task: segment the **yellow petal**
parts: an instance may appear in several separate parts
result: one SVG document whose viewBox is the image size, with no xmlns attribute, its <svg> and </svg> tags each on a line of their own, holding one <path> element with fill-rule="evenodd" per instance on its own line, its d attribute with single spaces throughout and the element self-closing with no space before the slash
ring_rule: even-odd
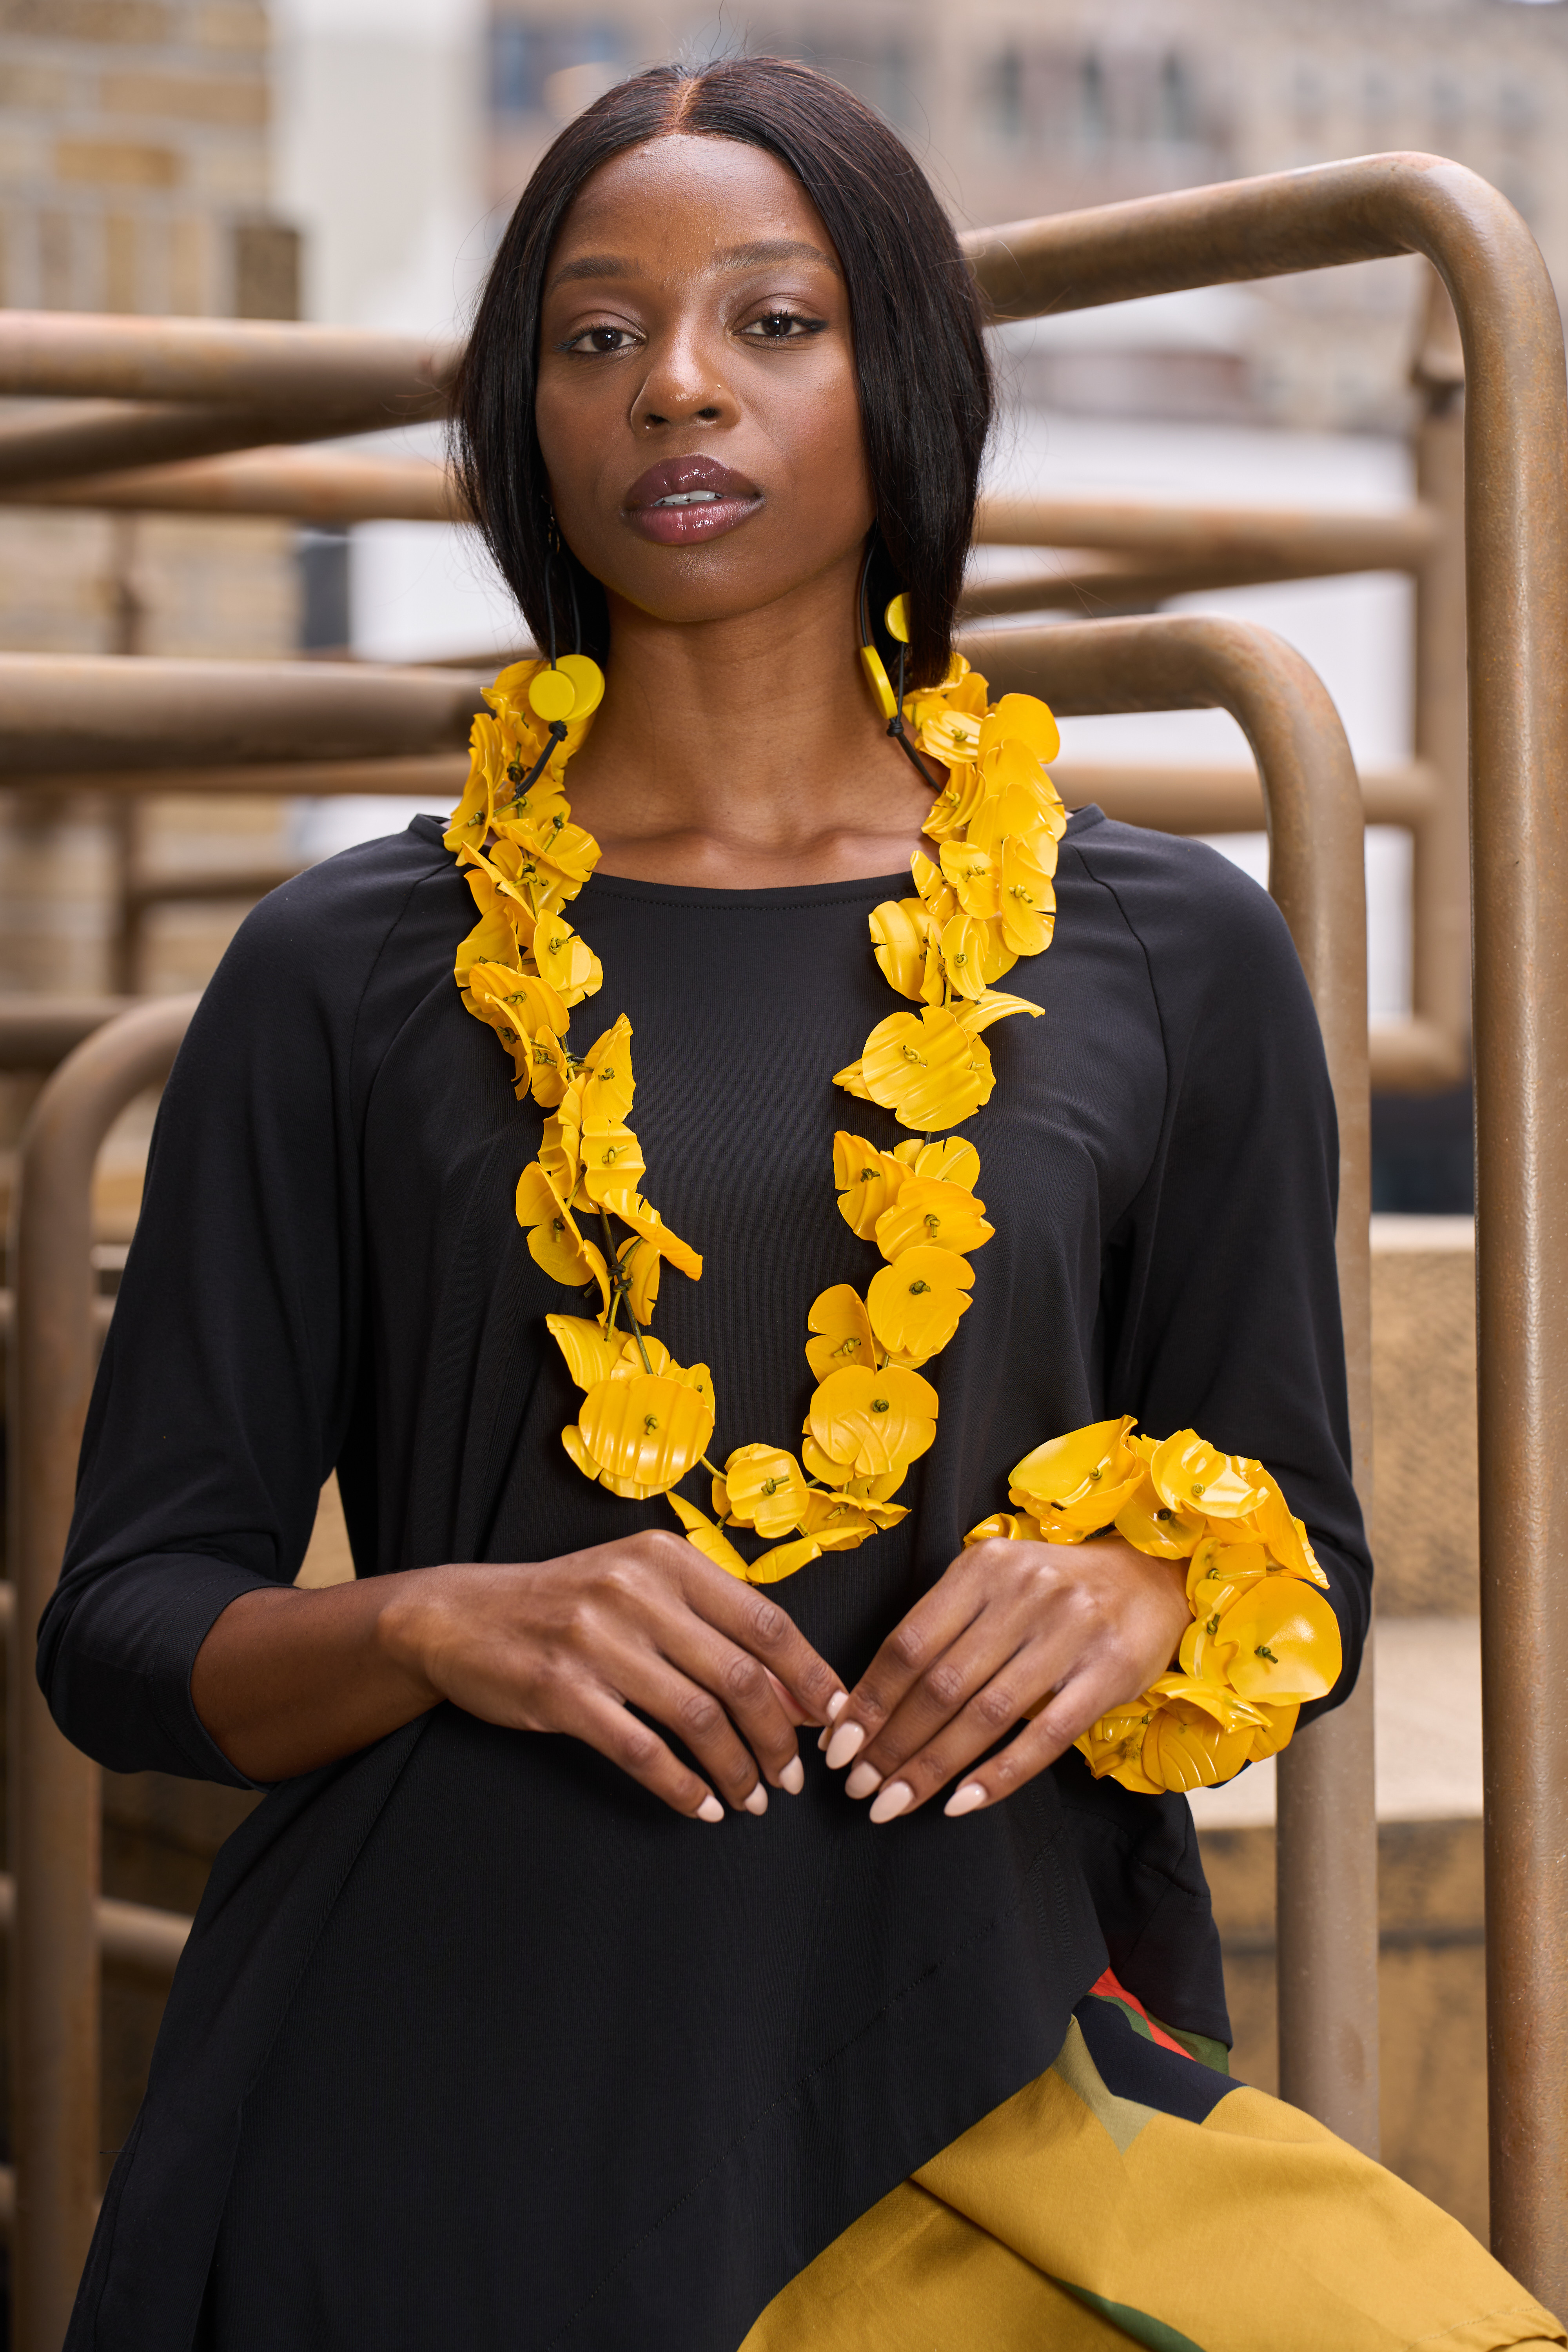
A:
<svg viewBox="0 0 1568 2352">
<path fill-rule="evenodd" d="M 871 1238 L 879 1217 L 898 1195 L 908 1173 L 903 1164 L 890 1154 L 883 1153 L 861 1138 L 839 1129 L 834 1139 L 834 1182 L 839 1193 L 839 1210 L 853 1231 L 861 1238 Z"/>
<path fill-rule="evenodd" d="M 760 1555 L 757 1559 L 746 1565 L 744 1572 L 748 1581 L 759 1585 L 777 1581 L 795 1572 L 818 1556 L 821 1548 L 814 1538 L 803 1537 L 793 1542 L 781 1545 Z"/>
<path fill-rule="evenodd" d="M 1110 1712 L 1074 1743 L 1086 1757 L 1095 1779 L 1110 1777 L 1140 1794 L 1161 1793 L 1160 1784 L 1150 1780 L 1142 1766 L 1143 1742 L 1152 1717 L 1152 1707 L 1145 1698 Z"/>
<path fill-rule="evenodd" d="M 561 1284 L 577 1288 L 596 1280 L 607 1303 L 609 1274 L 602 1253 L 581 1234 L 575 1221 L 537 1160 L 524 1169 L 516 1190 L 516 1212 L 519 1223 L 528 1230 L 529 1251 L 542 1269 Z"/>
<path fill-rule="evenodd" d="M 625 1013 L 594 1043 L 584 1057 L 580 1089 L 583 1106 L 582 1122 L 584 1134 L 607 1132 L 623 1127 L 628 1121 L 635 1092 L 631 1051 L 632 1028 Z"/>
<path fill-rule="evenodd" d="M 605 1191 L 601 1202 L 692 1280 L 701 1277 L 702 1258 L 664 1223 L 662 1216 L 636 1191 Z"/>
<path fill-rule="evenodd" d="M 963 1539 L 965 1548 L 990 1539 L 1026 1540 L 1042 1540 L 1038 1523 L 1033 1517 L 1023 1514 L 994 1513 L 966 1532 Z"/>
<path fill-rule="evenodd" d="M 870 1097 L 891 1110 L 904 1127 L 928 1133 L 959 1125 L 989 1099 L 995 1080 L 988 1051 L 979 1038 L 971 1036 L 950 1010 L 926 1006 L 920 1014 L 897 1013 L 877 1025 L 868 1040 L 859 1072 Z"/>
<path fill-rule="evenodd" d="M 917 1002 L 922 999 L 927 964 L 927 945 L 935 926 L 923 903 L 919 898 L 885 902 L 874 909 L 868 919 L 876 960 L 885 977 L 898 992 Z"/>
<path fill-rule="evenodd" d="M 590 1319 L 552 1314 L 545 1318 L 546 1327 L 560 1347 L 572 1379 L 584 1391 L 597 1381 L 609 1377 L 618 1359 L 622 1344 L 620 1333 L 606 1334 L 596 1322 Z"/>
<path fill-rule="evenodd" d="M 950 770 L 947 786 L 940 793 L 921 829 L 928 837 L 940 841 L 963 833 L 979 803 L 984 788 L 972 755 L 978 746 L 979 725 L 967 714 L 962 721 L 951 726 L 940 720 L 921 728 L 918 735 L 920 748 L 943 762 Z"/>
<path fill-rule="evenodd" d="M 1204 1538 L 1205 1523 L 1200 1514 L 1183 1515 L 1171 1510 L 1155 1489 L 1145 1463 L 1143 1474 L 1136 1488 L 1118 1511 L 1115 1521 L 1117 1531 L 1137 1549 L 1152 1556 L 1172 1559 L 1188 1557 Z"/>
<path fill-rule="evenodd" d="M 941 870 L 955 894 L 961 909 L 983 920 L 998 915 L 1000 877 L 994 861 L 987 854 L 966 844 L 949 839 L 941 845 Z"/>
<path fill-rule="evenodd" d="M 672 1491 L 668 1498 L 693 1546 L 714 1564 L 744 1581 L 749 1576 L 748 1563 L 721 1531 L 699 1510 Z"/>
<path fill-rule="evenodd" d="M 807 1486 L 794 1455 L 783 1449 L 754 1444 L 732 1451 L 725 1464 L 724 1481 L 733 1517 L 769 1540 L 790 1533 L 798 1527 L 806 1506 Z"/>
<path fill-rule="evenodd" d="M 637 1322 L 645 1325 L 650 1321 L 658 1300 L 662 1260 L 658 1252 L 640 1237 L 634 1235 L 622 1244 L 617 1255 L 618 1266 L 628 1284 L 626 1296 L 631 1313 Z"/>
<path fill-rule="evenodd" d="M 1230 1686 L 1246 1699 L 1279 1705 L 1308 1702 L 1329 1695 L 1343 1669 L 1341 1638 L 1333 1608 L 1312 1585 L 1279 1573 L 1267 1576 L 1251 1584 L 1221 1618 L 1215 1641 L 1222 1653 L 1228 1647 L 1227 1675 Z"/>
<path fill-rule="evenodd" d="M 892 1202 L 875 1222 L 875 1237 L 879 1247 L 889 1260 L 918 1244 L 956 1252 L 968 1252 L 983 1246 L 995 1232 L 983 1216 L 984 1206 L 966 1187 L 937 1179 L 911 1175 L 902 1185 Z"/>
<path fill-rule="evenodd" d="M 1005 694 L 982 723 L 981 754 L 1002 743 L 1017 743 L 1040 764 L 1047 764 L 1058 756 L 1060 746 L 1059 730 L 1049 707 L 1037 698 L 1020 693 Z"/>
<path fill-rule="evenodd" d="M 877 1352 L 866 1304 L 851 1285 L 837 1285 L 817 1296 L 808 1314 L 808 1328 L 815 1336 L 806 1344 L 805 1351 L 810 1368 L 819 1381 L 835 1370 L 854 1364 L 875 1364 Z"/>
<path fill-rule="evenodd" d="M 934 921 L 939 925 L 949 919 L 959 906 L 954 889 L 939 866 L 918 850 L 911 858 L 910 872 L 918 892 Z"/>
<path fill-rule="evenodd" d="M 1113 1492 L 1119 1493 L 1118 1510 L 1142 1475 L 1142 1463 L 1125 1442 L 1134 1416 L 1125 1415 L 1090 1424 L 1042 1444 L 1016 1465 L 1009 1475 L 1010 1497 L 1043 1516 L 1042 1509 L 1058 1513 L 1064 1506 L 1080 1502 L 1095 1507 Z M 1094 1524 L 1105 1526 L 1115 1514 L 1111 1510 Z"/>
<path fill-rule="evenodd" d="M 608 1474 L 601 1474 L 584 1445 L 580 1431 L 575 1424 L 571 1424 L 562 1431 L 563 1444 L 575 1465 L 585 1476 L 624 1499 L 647 1500 L 661 1490 L 655 1486 L 643 1486 L 633 1481 L 618 1479 Z"/>
<path fill-rule="evenodd" d="M 1189 1429 L 1175 1433 L 1157 1448 L 1150 1465 L 1153 1482 L 1163 1501 L 1173 1509 L 1188 1510 L 1200 1507 L 1206 1517 L 1236 1518 L 1256 1510 L 1268 1500 L 1267 1476 L 1258 1463 L 1221 1453 Z"/>
<path fill-rule="evenodd" d="M 1144 1738 L 1141 1759 L 1143 1770 L 1158 1789 L 1184 1791 L 1202 1786 L 1213 1786 L 1235 1777 L 1248 1759 L 1254 1727 L 1245 1725 L 1229 1733 L 1194 1706 L 1174 1700 L 1156 1709 Z"/>
<path fill-rule="evenodd" d="M 801 1523 L 802 1533 L 816 1539 L 825 1553 L 855 1549 L 882 1528 L 895 1525 L 909 1514 L 904 1507 L 872 1503 L 809 1488 Z"/>
<path fill-rule="evenodd" d="M 935 1390 L 916 1372 L 894 1366 L 880 1369 L 851 1368 L 834 1372 L 819 1385 L 811 1401 L 808 1422 L 811 1436 L 831 1461 L 849 1461 L 863 1475 L 883 1474 L 906 1465 L 925 1452 L 934 1440 L 938 1401 Z"/>
<path fill-rule="evenodd" d="M 973 1271 L 963 1258 L 941 1246 L 917 1245 L 905 1250 L 878 1273 L 870 1284 L 867 1302 L 873 1331 L 882 1346 L 903 1358 L 925 1360 L 946 1347 L 971 1302 L 967 1295 L 973 1283 Z"/>
<path fill-rule="evenodd" d="M 1186 1579 L 1187 1596 L 1195 1614 L 1201 1617 L 1227 1607 L 1245 1587 L 1268 1572 L 1268 1562 L 1266 1549 L 1260 1541 L 1231 1542 L 1228 1529 L 1225 1536 L 1206 1536 L 1194 1549 Z"/>
<path fill-rule="evenodd" d="M 989 989 L 978 1002 L 965 1003 L 955 1010 L 957 1019 L 967 1034 L 977 1038 L 983 1031 L 1001 1019 L 1020 1013 L 1040 1018 L 1044 1008 L 1025 998 Z"/>
<path fill-rule="evenodd" d="M 1049 946 L 1054 931 L 1056 898 L 1052 881 L 1037 859 L 1030 856 L 1022 844 L 1010 838 L 1003 847 L 1000 900 L 1000 912 L 1004 939 L 1016 955 L 1036 955 Z"/>
<path fill-rule="evenodd" d="M 908 1153 L 913 1171 L 918 1177 L 936 1179 L 973 1191 L 979 1179 L 981 1169 L 980 1156 L 974 1146 L 964 1139 L 951 1137 L 927 1145 L 910 1143 L 896 1148 L 899 1158 Z"/>
<path fill-rule="evenodd" d="M 658 1491 L 667 1490 L 685 1475 L 706 1447 L 713 1428 L 711 1404 L 696 1388 L 658 1374 L 639 1373 L 629 1379 L 610 1377 L 596 1383 L 584 1396 L 578 1424 L 584 1445 L 599 1470 Z"/>
<path fill-rule="evenodd" d="M 939 943 L 942 964 L 953 990 L 966 999 L 979 1000 L 1016 960 L 1016 952 L 1007 947 L 1000 923 L 960 912 L 942 927 Z"/>
<path fill-rule="evenodd" d="M 646 1172 L 646 1163 L 637 1137 L 629 1128 L 622 1126 L 590 1134 L 584 1126 L 581 1146 L 582 1181 L 590 1200 L 599 1205 L 636 1186 L 637 1180 Z"/>
<path fill-rule="evenodd" d="M 541 976 L 572 1005 L 598 992 L 603 979 L 602 965 L 586 943 L 559 914 L 552 914 L 537 925 L 533 939 L 533 953 Z"/>
<path fill-rule="evenodd" d="M 835 1074 L 832 1083 L 856 1097 L 868 1100 L 874 1099 L 865 1079 L 862 1061 L 858 1061 Z"/>
<path fill-rule="evenodd" d="M 841 1489 L 848 1486 L 854 1475 L 853 1460 L 840 1462 L 834 1460 L 818 1445 L 811 1433 L 811 1424 L 808 1419 L 804 1429 L 801 1458 L 808 1475 L 831 1488 Z"/>
</svg>

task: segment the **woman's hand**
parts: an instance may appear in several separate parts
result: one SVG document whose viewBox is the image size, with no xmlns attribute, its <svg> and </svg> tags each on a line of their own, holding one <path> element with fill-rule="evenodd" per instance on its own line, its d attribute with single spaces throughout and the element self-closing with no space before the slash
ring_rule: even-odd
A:
<svg viewBox="0 0 1568 2352">
<path fill-rule="evenodd" d="M 961 1815 L 998 1801 L 1049 1766 L 1103 1713 L 1140 1694 L 1167 1668 L 1191 1616 L 1185 1595 L 1185 1562 L 1150 1559 L 1116 1536 L 1070 1546 L 993 1538 L 967 1549 L 886 1640 L 844 1707 L 836 1711 L 826 1761 L 836 1769 L 854 1761 L 847 1787 L 855 1798 L 876 1794 L 870 1818 L 880 1823 L 921 1806 L 960 1773 L 964 1777 L 944 1810 Z M 976 1765 L 1010 1727 L 1026 1717 L 1034 1717 L 1001 1752 Z"/>
<path fill-rule="evenodd" d="M 192 1697 L 210 1735 L 238 1769 L 258 1780 L 288 1778 L 367 1745 L 443 1700 L 504 1727 L 570 1734 L 595 1748 L 679 1812 L 716 1822 L 724 1817 L 719 1798 L 757 1814 L 767 1809 L 766 1783 L 797 1794 L 805 1780 L 794 1726 L 824 1723 L 843 1685 L 778 1605 L 708 1561 L 680 1536 L 650 1530 L 537 1564 L 453 1564 L 308 1592 L 290 1588 L 246 1593 L 219 1616 L 196 1658 Z M 641 1715 L 676 1735 L 710 1777 L 690 1769 Z"/>
</svg>

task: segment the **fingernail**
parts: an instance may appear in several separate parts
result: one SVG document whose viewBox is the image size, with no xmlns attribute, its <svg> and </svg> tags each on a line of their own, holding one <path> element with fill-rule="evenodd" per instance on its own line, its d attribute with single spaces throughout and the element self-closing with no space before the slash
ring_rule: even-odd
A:
<svg viewBox="0 0 1568 2352">
<path fill-rule="evenodd" d="M 849 1763 L 864 1745 L 866 1735 L 863 1727 L 857 1724 L 845 1724 L 834 1730 L 826 1750 L 826 1763 L 830 1769 L 837 1770 Z"/>
<path fill-rule="evenodd" d="M 743 1801 L 744 1809 L 755 1817 L 765 1813 L 768 1808 L 768 1793 L 765 1786 L 760 1780 Z"/>
<path fill-rule="evenodd" d="M 817 1745 L 819 1752 L 826 1749 L 831 1738 L 831 1725 L 822 1729 L 819 1735 Z"/>
<path fill-rule="evenodd" d="M 869 1796 L 881 1786 L 883 1776 L 867 1761 L 863 1760 L 855 1765 L 849 1772 L 846 1784 L 847 1793 L 853 1799 L 858 1800 Z"/>
<path fill-rule="evenodd" d="M 986 1801 L 988 1793 L 983 1784 L 970 1782 L 962 1785 L 943 1808 L 946 1817 L 956 1818 L 970 1813 Z"/>
<path fill-rule="evenodd" d="M 829 1727 L 835 1722 L 847 1702 L 847 1694 L 841 1690 L 835 1693 L 826 1703 L 826 1712 Z"/>
<path fill-rule="evenodd" d="M 869 1819 L 875 1824 L 880 1825 L 899 1816 L 912 1802 L 913 1793 L 909 1785 L 900 1781 L 894 1781 L 881 1790 L 870 1807 Z"/>
<path fill-rule="evenodd" d="M 704 1799 L 694 1818 L 711 1824 L 721 1822 L 724 1817 L 724 1810 L 720 1801 L 710 1792 Z"/>
<path fill-rule="evenodd" d="M 782 1790 L 793 1796 L 798 1796 L 803 1790 L 805 1783 L 804 1763 L 797 1754 L 780 1771 L 778 1784 Z"/>
</svg>

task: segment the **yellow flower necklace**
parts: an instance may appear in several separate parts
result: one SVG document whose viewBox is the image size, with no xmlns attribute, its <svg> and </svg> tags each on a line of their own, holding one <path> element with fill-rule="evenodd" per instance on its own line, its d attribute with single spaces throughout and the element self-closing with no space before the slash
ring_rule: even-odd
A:
<svg viewBox="0 0 1568 2352">
<path fill-rule="evenodd" d="M 889 1152 L 846 1130 L 835 1136 L 834 1175 L 843 1216 L 885 1261 L 863 1292 L 846 1283 L 822 1292 L 808 1312 L 805 1356 L 816 1381 L 799 1452 L 759 1442 L 734 1448 L 721 1469 L 706 1459 L 717 1409 L 708 1367 L 679 1365 L 649 1329 L 665 1263 L 696 1280 L 702 1262 L 642 1194 L 646 1163 L 630 1119 L 635 1089 L 629 1022 L 621 1014 L 580 1057 L 566 1044 L 571 1007 L 601 989 L 602 965 L 563 913 L 598 864 L 598 845 L 572 817 L 563 782 L 604 691 L 595 665 L 567 655 L 503 670 L 473 726 L 469 778 L 444 840 L 465 872 L 479 918 L 458 950 L 454 973 L 468 1011 L 495 1029 L 512 1056 L 518 1097 L 529 1092 L 547 1113 L 539 1152 L 519 1179 L 515 1210 L 536 1263 L 563 1286 L 597 1288 L 600 1314 L 545 1318 L 584 1401 L 562 1442 L 579 1471 L 613 1493 L 637 1500 L 665 1493 L 690 1541 L 718 1566 L 755 1584 L 778 1580 L 826 1552 L 849 1550 L 908 1515 L 892 1497 L 935 1436 L 939 1398 L 919 1370 L 947 1345 L 970 1303 L 971 1255 L 989 1239 L 974 1146 L 948 1135 L 990 1098 L 995 1077 L 983 1033 L 1000 1019 L 1042 1008 L 994 987 L 1016 961 L 1050 945 L 1058 846 L 1068 820 L 1046 766 L 1060 746 L 1052 713 L 1036 698 L 1009 694 L 990 709 L 985 680 L 957 656 L 942 685 L 907 697 L 902 714 L 920 746 L 950 771 L 921 830 L 937 849 L 910 861 L 916 896 L 879 906 L 869 918 L 874 956 L 893 990 L 921 1008 L 885 1018 L 834 1084 L 891 1112 L 912 1138 Z M 1108 1718 L 1079 1743 L 1096 1769 L 1146 1790 L 1230 1776 L 1267 1740 L 1283 1746 L 1309 1688 L 1248 1696 L 1226 1672 L 1231 1619 L 1250 1582 L 1282 1574 L 1300 1595 L 1322 1571 L 1279 1534 L 1279 1498 L 1264 1534 L 1247 1525 L 1242 1545 L 1257 1572 L 1226 1554 L 1223 1605 L 1204 1584 L 1207 1648 L 1140 1702 L 1144 1720 Z M 1144 1515 L 1158 1541 L 1131 1533 L 1131 1507 L 1161 1455 L 1126 1423 L 1100 1424 L 1036 1451 L 1013 1474 L 1012 1496 L 1036 1516 L 986 1520 L 965 1541 L 998 1535 L 1074 1542 L 1113 1523 L 1142 1549 L 1195 1558 L 1190 1591 L 1219 1539 L 1207 1518 L 1175 1549 L 1155 1482 Z M 710 1473 L 712 1519 L 675 1490 L 699 1463 Z M 750 1528 L 770 1547 L 748 1562 L 722 1526 Z M 1046 1496 L 1035 1470 L 1067 1449 L 1050 1480 L 1083 1490 Z M 1215 1455 L 1250 1494 L 1257 1467 Z M 1323 1629 L 1314 1622 L 1304 1642 L 1317 1658 Z"/>
</svg>

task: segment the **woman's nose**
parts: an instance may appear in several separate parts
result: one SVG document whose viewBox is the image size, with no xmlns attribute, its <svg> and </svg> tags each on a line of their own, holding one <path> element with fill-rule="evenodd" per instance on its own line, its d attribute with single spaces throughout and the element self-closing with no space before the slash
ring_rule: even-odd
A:
<svg viewBox="0 0 1568 2352">
<path fill-rule="evenodd" d="M 653 358 L 632 405 L 629 421 L 635 431 L 653 431 L 690 423 L 717 424 L 727 420 L 734 412 L 734 402 L 721 380 L 719 367 L 695 341 L 683 339 Z"/>
</svg>

